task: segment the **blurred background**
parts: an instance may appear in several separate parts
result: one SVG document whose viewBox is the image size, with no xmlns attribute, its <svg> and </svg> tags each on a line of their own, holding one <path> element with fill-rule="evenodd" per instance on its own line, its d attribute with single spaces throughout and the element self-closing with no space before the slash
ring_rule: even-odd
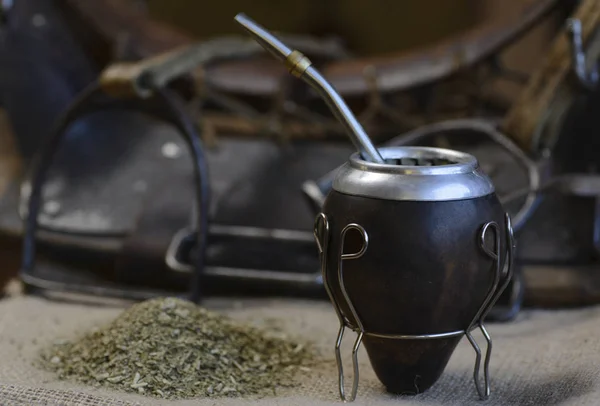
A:
<svg viewBox="0 0 600 406">
<path fill-rule="evenodd" d="M 223 37 L 239 37 L 243 34 L 232 18 L 239 12 L 246 13 L 262 25 L 312 50 L 306 52 L 339 88 L 375 140 L 382 143 L 404 132 L 447 119 L 485 118 L 496 125 L 516 106 L 533 76 L 553 60 L 547 56 L 552 49 L 561 68 L 570 56 L 564 35 L 565 19 L 582 2 L 545 0 L 304 0 L 222 0 L 215 2 L 181 0 L 3 0 L 0 34 L 0 251 L 0 288 L 16 275 L 22 261 L 23 224 L 35 169 L 62 115 L 69 111 L 72 126 L 60 129 L 67 135 L 51 148 L 57 150 L 47 174 L 40 211 L 39 247 L 44 264 L 77 270 L 49 272 L 43 277 L 69 285 L 78 283 L 154 287 L 163 283 L 176 290 L 189 285 L 190 266 L 201 254 L 191 251 L 176 258 L 184 271 L 164 262 L 175 238 L 191 227 L 195 186 L 190 156 L 166 108 L 128 93 L 129 99 L 86 103 L 85 89 L 92 84 L 111 94 L 131 92 L 131 77 L 156 61 L 151 58 Z M 207 262 L 214 278 L 229 281 L 258 268 L 304 272 L 315 264 L 311 228 L 314 213 L 301 188 L 304 181 L 317 179 L 343 163 L 351 149 L 323 104 L 299 82 L 291 82 L 283 66 L 261 55 L 222 62 L 214 60 L 189 70 L 167 84 L 181 103 L 178 112 L 192 122 L 202 141 L 212 189 L 210 208 L 204 215 L 212 222 L 213 247 L 207 250 Z M 484 148 L 481 157 L 503 193 L 527 186 L 526 175 L 498 151 Z M 298 248 L 279 246 L 285 240 L 263 230 L 294 230 Z M 509 131 L 507 135 L 536 160 L 539 154 Z M 282 254 L 271 264 L 255 262 L 274 250 Z M 389 85 L 394 69 L 405 79 L 402 85 Z M 188 235 L 177 243 L 183 248 L 194 245 L 195 235 Z M 449 146 L 448 140 L 437 137 L 434 145 Z M 582 258 L 581 248 L 573 248 L 573 258 Z M 546 247 L 529 250 L 536 255 Z M 129 112 L 132 106 L 145 114 Z"/>
</svg>

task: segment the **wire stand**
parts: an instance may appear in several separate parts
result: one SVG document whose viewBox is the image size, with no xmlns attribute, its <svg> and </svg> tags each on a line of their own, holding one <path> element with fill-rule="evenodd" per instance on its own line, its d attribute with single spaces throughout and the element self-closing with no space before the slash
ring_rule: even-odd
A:
<svg viewBox="0 0 600 406">
<path fill-rule="evenodd" d="M 356 398 L 359 380 L 358 352 L 364 336 L 369 336 L 390 339 L 403 339 L 420 340 L 456 337 L 465 334 L 476 353 L 473 376 L 476 389 L 481 400 L 486 400 L 490 394 L 489 366 L 491 357 L 492 345 L 492 340 L 484 324 L 484 320 L 512 278 L 513 262 L 514 239 L 510 216 L 505 213 L 505 223 L 507 255 L 505 268 L 501 270 L 501 247 L 499 225 L 495 222 L 488 222 L 481 228 L 478 239 L 481 250 L 494 261 L 493 269 L 494 279 L 486 297 L 469 325 L 463 330 L 434 334 L 412 335 L 395 335 L 374 333 L 365 331 L 363 324 L 346 290 L 343 278 L 343 261 L 358 259 L 367 251 L 369 240 L 366 230 L 358 224 L 352 223 L 345 226 L 341 232 L 337 276 L 343 298 L 358 326 L 353 326 L 346 317 L 342 314 L 340 305 L 335 298 L 332 292 L 327 275 L 327 256 L 330 232 L 328 218 L 323 212 L 316 216 L 314 227 L 314 234 L 320 255 L 322 275 L 325 288 L 336 312 L 340 325 L 335 346 L 335 353 L 339 376 L 339 390 L 340 398 L 345 402 L 353 402 Z M 340 349 L 346 327 L 357 333 L 352 352 L 352 360 L 354 376 L 350 396 L 346 396 L 344 381 L 344 373 Z M 351 230 L 357 230 L 362 237 L 363 243 L 361 249 L 354 253 L 343 253 L 346 234 Z M 483 374 L 484 386 L 482 387 L 480 379 L 480 371 L 482 356 L 481 349 L 472 335 L 472 330 L 480 328 L 487 344 L 484 362 Z M 494 251 L 485 245 L 486 235 L 493 232 Z"/>
</svg>

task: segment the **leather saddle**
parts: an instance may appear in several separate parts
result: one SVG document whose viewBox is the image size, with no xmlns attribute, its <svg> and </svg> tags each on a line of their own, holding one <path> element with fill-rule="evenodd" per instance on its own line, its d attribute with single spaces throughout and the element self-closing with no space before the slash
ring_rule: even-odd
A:
<svg viewBox="0 0 600 406">
<path fill-rule="evenodd" d="M 3 55 L 27 43 L 23 56 L 3 66 L 14 75 L 15 70 L 30 69 L 32 60 L 45 68 L 31 83 L 6 83 L 3 105 L 13 121 L 16 135 L 30 171 L 24 179 L 16 179 L 0 201 L 0 233 L 7 238 L 24 240 L 23 280 L 32 289 L 142 298 L 166 292 L 189 292 L 195 299 L 205 294 L 283 294 L 324 297 L 312 232 L 313 217 L 319 204 L 315 189 L 325 194 L 330 173 L 352 153 L 351 146 L 334 133 L 339 129 L 324 117 L 303 114 L 318 102 L 313 94 L 284 86 L 284 100 L 281 95 L 286 73 L 279 66 L 242 46 L 224 57 L 172 77 L 155 98 L 110 98 L 98 79 L 112 67 L 104 55 L 89 56 L 90 45 L 75 41 L 73 32 L 87 32 L 86 41 L 115 45 L 124 34 L 129 45 L 121 57 L 134 61 L 152 59 L 176 49 L 194 49 L 194 41 L 171 27 L 152 21 L 118 1 L 89 2 L 65 0 L 60 8 L 53 2 L 30 0 L 16 3 L 7 20 Z M 324 56 L 320 68 L 342 94 L 357 105 L 372 103 L 382 93 L 413 94 L 490 61 L 501 50 L 558 7 L 558 1 L 538 0 L 525 6 L 513 20 L 484 25 L 420 53 L 368 59 L 347 58 L 336 44 L 296 41 Z M 402 122 L 416 124 L 399 136 L 388 133 L 394 122 L 383 132 L 370 120 L 379 142 L 444 146 L 468 151 L 476 155 L 497 186 L 500 197 L 527 187 L 540 176 L 535 162 L 502 133 L 497 105 L 474 119 L 431 122 L 428 118 Z M 518 311 L 525 289 L 519 274 L 497 308 L 497 319 L 509 319 Z M 20 21 L 28 21 L 42 9 L 53 35 L 22 30 Z M 535 202 L 527 193 L 507 205 L 513 216 L 523 215 Z M 269 99 L 285 106 L 285 97 L 291 97 L 293 113 L 274 115 Z M 42 89 L 57 89 L 54 100 L 33 97 Z M 365 69 L 376 73 L 376 86 L 365 77 Z M 34 53 L 34 49 L 60 49 L 59 53 Z M 272 135 L 290 129 L 288 138 Z M 94 91 L 84 90 L 89 83 L 95 83 Z M 220 136 L 207 137 L 216 127 Z M 191 139 L 203 140 L 203 144 L 192 145 Z"/>
</svg>

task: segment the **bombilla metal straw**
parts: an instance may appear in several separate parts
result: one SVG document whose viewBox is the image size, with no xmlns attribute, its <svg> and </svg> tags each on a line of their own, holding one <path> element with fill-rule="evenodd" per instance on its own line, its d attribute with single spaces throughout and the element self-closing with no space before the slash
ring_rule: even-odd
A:
<svg viewBox="0 0 600 406">
<path fill-rule="evenodd" d="M 341 97 L 327 80 L 311 65 L 311 61 L 299 51 L 293 50 L 288 47 L 272 34 L 241 12 L 234 19 L 264 48 L 287 66 L 291 74 L 302 79 L 318 92 L 328 105 L 335 117 L 340 121 L 351 138 L 354 145 L 365 160 L 377 163 L 385 163 L 382 157 L 354 115 Z"/>
</svg>

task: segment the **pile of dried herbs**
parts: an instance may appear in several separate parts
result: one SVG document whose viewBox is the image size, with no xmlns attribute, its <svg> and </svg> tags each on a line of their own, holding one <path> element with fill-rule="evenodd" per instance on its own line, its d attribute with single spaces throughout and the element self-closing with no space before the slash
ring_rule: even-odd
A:
<svg viewBox="0 0 600 406">
<path fill-rule="evenodd" d="M 276 388 L 293 386 L 298 371 L 309 371 L 307 366 L 314 359 L 312 353 L 304 346 L 280 337 L 270 336 L 257 328 L 241 325 L 219 314 L 208 311 L 190 302 L 178 299 L 168 298 L 150 300 L 135 305 L 123 313 L 113 322 L 104 328 L 96 330 L 71 343 L 58 343 L 42 353 L 43 365 L 58 373 L 61 379 L 74 379 L 84 383 L 141 393 L 169 399 L 209 396 L 226 396 L 263 395 L 273 394 Z"/>
</svg>

